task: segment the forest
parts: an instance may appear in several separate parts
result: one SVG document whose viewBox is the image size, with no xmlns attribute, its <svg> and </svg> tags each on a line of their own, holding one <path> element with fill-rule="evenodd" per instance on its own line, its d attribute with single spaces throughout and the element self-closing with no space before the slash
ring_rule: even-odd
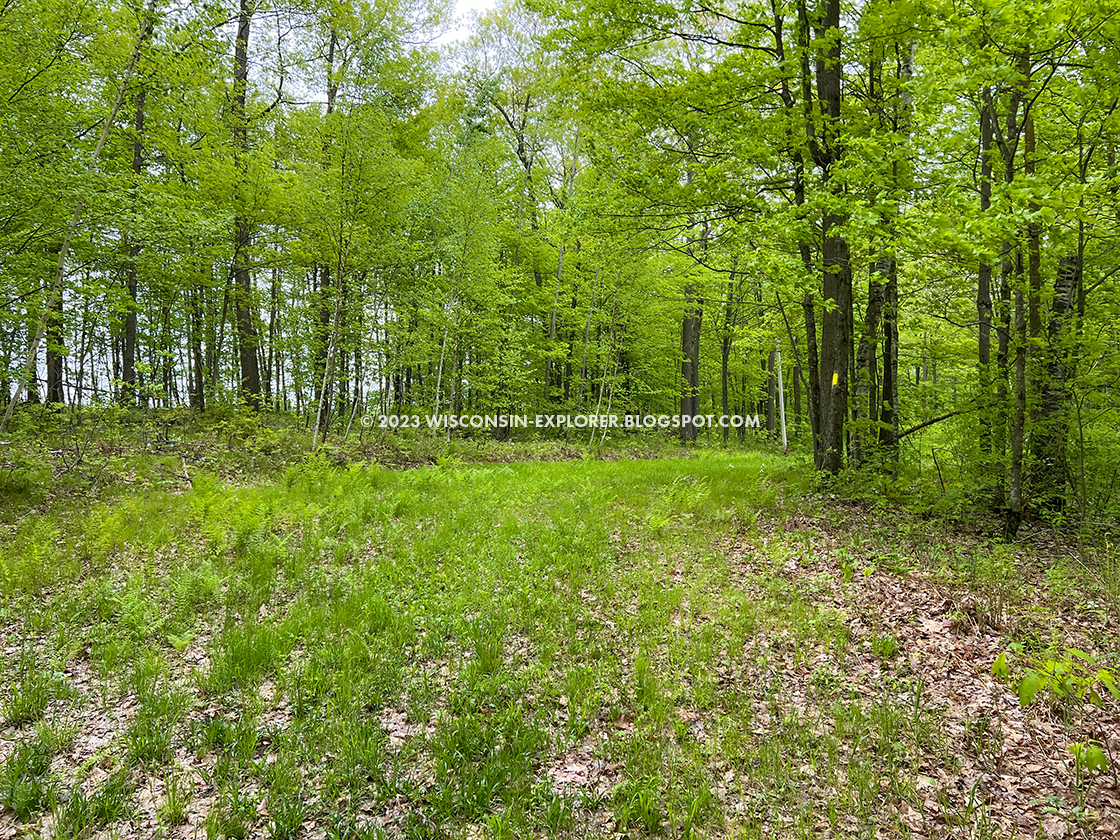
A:
<svg viewBox="0 0 1120 840">
<path fill-rule="evenodd" d="M 311 838 L 718 837 L 1094 838 L 1120 833 L 1120 493 L 1120 2 L 1113 0 L 505 0 L 468 14 L 448 0 L 0 0 L 0 758 L 0 837 Z M 467 423 L 480 415 L 533 422 Z"/>
<path fill-rule="evenodd" d="M 1028 507 L 1084 521 L 1112 509 L 1119 444 L 1111 395 L 1116 376 L 1117 95 L 1116 8 L 1110 3 L 1037 4 L 807 3 L 510 3 L 478 16 L 468 36 L 440 44 L 450 9 L 420 4 L 101 6 L 42 1 L 4 7 L 1 234 L 4 308 L 0 323 L 5 426 L 21 404 L 265 410 L 293 414 L 328 435 L 367 413 L 592 411 L 598 404 L 637 414 L 762 414 L 774 430 L 774 359 L 784 346 L 790 420 L 820 470 L 834 474 L 849 466 L 897 473 L 900 459 L 928 458 L 935 439 L 955 483 L 1008 512 L 1011 532 Z M 924 446 L 906 438 L 929 427 Z"/>
</svg>

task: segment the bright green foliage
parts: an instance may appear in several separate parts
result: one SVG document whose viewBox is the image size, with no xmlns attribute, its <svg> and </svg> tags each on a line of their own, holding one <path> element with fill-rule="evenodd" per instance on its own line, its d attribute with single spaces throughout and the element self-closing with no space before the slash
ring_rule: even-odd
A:
<svg viewBox="0 0 1120 840">
<path fill-rule="evenodd" d="M 1092 657 L 1082 651 L 1071 648 L 1066 649 L 1064 656 L 1046 656 L 1040 657 L 1024 654 L 1023 643 L 1013 642 L 1008 649 L 1022 659 L 1022 675 L 1018 681 L 1018 696 L 1022 707 L 1030 706 L 1041 694 L 1056 706 L 1064 706 L 1070 703 L 1085 702 L 1102 705 L 1108 695 L 1114 700 L 1120 700 L 1120 688 L 1110 670 L 1098 668 Z M 1001 680 L 1012 680 L 1013 668 L 1004 651 L 1000 653 L 992 667 L 992 675 Z"/>
<path fill-rule="evenodd" d="M 1074 756 L 1077 769 L 1080 773 L 1090 773 L 1094 771 L 1105 771 L 1108 767 L 1108 760 L 1102 748 L 1096 744 L 1085 744 L 1077 743 L 1070 745 L 1069 750 Z"/>
</svg>

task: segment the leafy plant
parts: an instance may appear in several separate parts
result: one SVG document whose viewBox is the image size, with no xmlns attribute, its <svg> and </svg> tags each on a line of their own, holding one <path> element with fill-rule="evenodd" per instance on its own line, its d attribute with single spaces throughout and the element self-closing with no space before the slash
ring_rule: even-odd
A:
<svg viewBox="0 0 1120 840">
<path fill-rule="evenodd" d="M 1018 692 L 1020 704 L 1024 707 L 1028 706 L 1041 696 L 1047 697 L 1054 706 L 1083 701 L 1102 706 L 1105 693 L 1120 701 L 1120 687 L 1110 671 L 1097 668 L 1095 662 L 1087 653 L 1068 647 L 1064 657 L 1039 658 L 1026 657 L 1022 676 L 1019 681 Z M 993 676 L 1008 680 L 1013 672 L 1005 654 L 1001 653 L 992 667 Z M 1021 651 L 1021 647 L 1013 643 L 1008 649 Z"/>
<path fill-rule="evenodd" d="M 1105 771 L 1108 767 L 1108 760 L 1103 750 L 1097 743 L 1073 743 L 1068 748 L 1075 758 L 1075 770 L 1079 779 L 1082 775 L 1098 771 Z"/>
</svg>

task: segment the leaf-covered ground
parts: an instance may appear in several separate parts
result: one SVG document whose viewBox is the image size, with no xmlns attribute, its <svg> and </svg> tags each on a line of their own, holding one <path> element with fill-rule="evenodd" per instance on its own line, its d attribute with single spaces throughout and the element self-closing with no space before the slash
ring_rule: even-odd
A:
<svg viewBox="0 0 1120 840">
<path fill-rule="evenodd" d="M 1084 555 L 1039 531 L 1012 546 L 883 508 L 852 508 L 810 491 L 804 466 L 772 456 L 713 454 L 689 460 L 441 465 L 400 472 L 311 461 L 288 469 L 276 484 L 236 485 L 197 473 L 183 492 L 138 492 L 102 505 L 24 516 L 5 533 L 0 575 L 0 840 L 12 837 L 880 837 L 1098 837 L 1120 832 L 1120 719 L 1109 676 L 1118 672 L 1117 558 Z"/>
</svg>

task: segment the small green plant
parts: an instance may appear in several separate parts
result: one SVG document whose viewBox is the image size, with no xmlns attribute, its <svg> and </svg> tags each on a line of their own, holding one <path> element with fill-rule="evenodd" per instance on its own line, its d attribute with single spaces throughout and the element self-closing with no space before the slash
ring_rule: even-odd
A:
<svg viewBox="0 0 1120 840">
<path fill-rule="evenodd" d="M 386 834 L 382 828 L 363 821 L 356 815 L 348 810 L 329 818 L 326 830 L 326 840 L 385 840 Z"/>
<path fill-rule="evenodd" d="M 890 659 L 898 653 L 901 648 L 898 640 L 894 635 L 875 635 L 871 640 L 871 646 L 873 654 L 881 660 L 886 661 Z"/>
<path fill-rule="evenodd" d="M 1109 763 L 1104 751 L 1097 743 L 1073 743 L 1068 748 L 1074 757 L 1075 774 L 1079 785 L 1085 776 L 1096 771 L 1106 771 Z"/>
<path fill-rule="evenodd" d="M 19 743 L 0 769 L 0 804 L 12 811 L 20 821 L 26 821 L 48 807 L 54 795 L 54 782 L 48 777 L 52 755 L 40 741 Z"/>
<path fill-rule="evenodd" d="M 614 808 L 616 820 L 620 828 L 624 830 L 636 824 L 647 834 L 651 835 L 659 832 L 667 815 L 663 804 L 664 796 L 657 779 L 650 777 L 631 780 L 617 788 L 614 798 Z"/>
<path fill-rule="evenodd" d="M 1086 701 L 1100 706 L 1106 693 L 1120 701 L 1120 687 L 1110 671 L 1097 668 L 1095 662 L 1087 653 L 1068 647 L 1064 657 L 1026 657 L 1022 675 L 1018 687 L 1019 700 L 1023 707 L 1029 706 L 1041 696 L 1046 697 L 1055 708 Z M 1004 651 L 992 666 L 992 675 L 1005 680 L 1011 679 L 1013 670 Z M 1008 650 L 1022 654 L 1022 644 L 1012 643 Z"/>
<path fill-rule="evenodd" d="M 79 783 L 74 785 L 64 806 L 56 802 L 51 805 L 56 818 L 51 840 L 84 840 L 93 833 L 127 816 L 129 812 L 129 797 L 132 791 L 131 777 L 123 770 L 116 770 L 93 794 L 86 794 Z"/>
<path fill-rule="evenodd" d="M 504 645 L 503 640 L 503 632 L 501 626 L 491 621 L 483 621 L 471 629 L 470 633 L 476 666 L 480 674 L 493 674 L 502 666 Z"/>
<path fill-rule="evenodd" d="M 311 813 L 310 803 L 302 787 L 299 771 L 290 759 L 282 759 L 272 764 L 266 773 L 269 783 L 267 806 L 268 817 L 266 825 L 269 837 L 275 840 L 293 840 L 299 833 L 301 826 Z"/>
<path fill-rule="evenodd" d="M 218 840 L 223 837 L 232 840 L 243 840 L 250 835 L 257 818 L 256 802 L 237 774 L 233 774 L 220 789 L 218 798 L 208 813 L 203 825 L 208 840 Z"/>
<path fill-rule="evenodd" d="M 0 708 L 3 720 L 10 725 L 18 726 L 38 720 L 55 694 L 59 680 L 57 674 L 43 663 L 31 649 L 25 649 L 21 654 L 18 663 L 15 684 L 9 697 Z"/>
<path fill-rule="evenodd" d="M 187 809 L 190 799 L 190 788 L 179 773 L 173 773 L 165 780 L 165 793 L 164 798 L 157 808 L 157 817 L 160 823 L 169 827 L 173 827 L 185 824 L 187 820 Z"/>
</svg>

